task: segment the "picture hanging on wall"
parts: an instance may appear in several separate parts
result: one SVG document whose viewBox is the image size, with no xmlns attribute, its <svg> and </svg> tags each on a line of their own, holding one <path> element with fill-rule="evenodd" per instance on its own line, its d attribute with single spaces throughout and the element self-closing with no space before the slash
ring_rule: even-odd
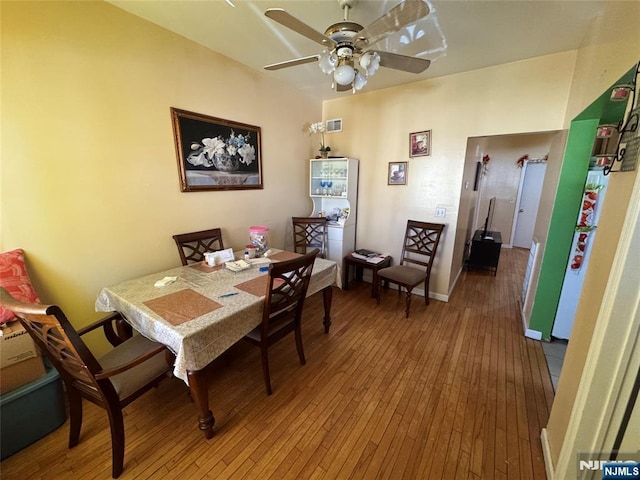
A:
<svg viewBox="0 0 640 480">
<path fill-rule="evenodd" d="M 410 134 L 410 157 L 429 156 L 431 153 L 431 130 L 425 130 L 427 131 L 416 132 Z"/>
<path fill-rule="evenodd" d="M 407 185 L 407 168 L 408 162 L 389 162 L 388 173 L 388 185 Z"/>
<path fill-rule="evenodd" d="M 217 118 L 173 108 L 171 112 L 181 189 L 182 192 L 248 189 L 263 189 L 261 154 L 261 131 L 260 127 Z"/>
</svg>

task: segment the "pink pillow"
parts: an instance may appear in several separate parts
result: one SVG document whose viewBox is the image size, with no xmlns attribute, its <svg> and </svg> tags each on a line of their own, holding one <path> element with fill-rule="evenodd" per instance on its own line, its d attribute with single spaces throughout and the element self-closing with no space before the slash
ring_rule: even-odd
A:
<svg viewBox="0 0 640 480">
<path fill-rule="evenodd" d="M 24 260 L 24 252 L 21 248 L 7 252 L 0 253 L 0 286 L 4 287 L 14 298 L 20 301 L 34 303 L 39 303 L 38 297 L 31 284 L 26 268 Z M 12 312 L 0 306 L 0 323 L 4 323 L 12 320 L 16 318 Z"/>
</svg>

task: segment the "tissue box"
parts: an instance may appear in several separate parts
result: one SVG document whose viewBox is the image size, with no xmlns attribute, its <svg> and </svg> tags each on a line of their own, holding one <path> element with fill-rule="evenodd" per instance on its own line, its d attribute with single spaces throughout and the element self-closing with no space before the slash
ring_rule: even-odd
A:
<svg viewBox="0 0 640 480">
<path fill-rule="evenodd" d="M 55 368 L 49 367 L 45 375 L 30 383 L 0 396 L 0 461 L 4 459 L 38 440 L 62 425 L 66 419 L 66 409 L 61 378 Z"/>
</svg>

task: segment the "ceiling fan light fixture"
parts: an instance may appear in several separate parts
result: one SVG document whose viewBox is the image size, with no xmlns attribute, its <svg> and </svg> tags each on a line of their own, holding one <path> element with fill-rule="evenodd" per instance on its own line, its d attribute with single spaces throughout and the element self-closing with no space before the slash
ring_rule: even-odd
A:
<svg viewBox="0 0 640 480">
<path fill-rule="evenodd" d="M 332 87 L 338 92 L 361 90 L 368 83 L 368 78 L 374 75 L 380 66 L 416 74 L 421 73 L 429 66 L 430 61 L 419 57 L 411 57 L 386 51 L 364 50 L 380 42 L 395 33 L 410 27 L 429 14 L 428 0 L 402 0 L 393 8 L 364 27 L 357 23 L 349 21 L 349 11 L 357 0 L 337 0 L 344 13 L 344 21 L 332 24 L 322 33 L 293 16 L 281 8 L 271 8 L 264 11 L 267 17 L 285 27 L 323 46 L 323 53 L 264 66 L 265 70 L 275 70 L 318 61 L 321 72 L 332 77 Z M 411 38 L 418 38 L 425 32 L 419 31 L 415 36 L 410 28 Z M 236 0 L 225 0 L 232 3 Z"/>
<path fill-rule="evenodd" d="M 353 82 L 353 87 L 355 91 L 358 91 L 362 89 L 367 83 L 367 77 L 357 70 Z"/>
<path fill-rule="evenodd" d="M 353 67 L 350 64 L 344 63 L 337 67 L 334 73 L 334 79 L 337 84 L 342 85 L 348 85 L 353 82 L 356 73 Z"/>
<path fill-rule="evenodd" d="M 367 52 L 360 56 L 359 62 L 360 66 L 366 70 L 368 76 L 371 76 L 375 74 L 379 68 L 380 64 L 380 55 L 376 52 Z"/>
<path fill-rule="evenodd" d="M 338 63 L 338 59 L 335 53 L 331 52 L 331 53 L 325 50 L 320 56 L 318 60 L 320 70 L 325 74 L 330 74 L 334 72 Z"/>
</svg>

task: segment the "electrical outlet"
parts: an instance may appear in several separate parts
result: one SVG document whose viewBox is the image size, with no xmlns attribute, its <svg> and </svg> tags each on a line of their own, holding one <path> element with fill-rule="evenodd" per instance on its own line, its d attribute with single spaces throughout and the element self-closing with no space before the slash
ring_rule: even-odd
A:
<svg viewBox="0 0 640 480">
<path fill-rule="evenodd" d="M 435 212 L 435 216 L 438 217 L 445 217 L 446 215 L 446 209 L 443 207 L 436 207 Z"/>
</svg>

